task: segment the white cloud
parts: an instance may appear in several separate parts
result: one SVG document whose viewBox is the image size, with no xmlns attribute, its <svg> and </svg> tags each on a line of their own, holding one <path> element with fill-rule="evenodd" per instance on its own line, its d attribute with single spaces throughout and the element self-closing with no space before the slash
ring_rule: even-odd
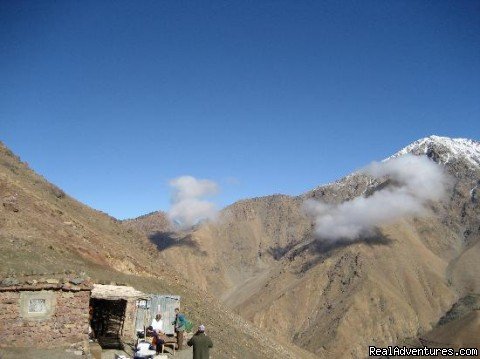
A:
<svg viewBox="0 0 480 359">
<path fill-rule="evenodd" d="M 415 215 L 423 215 L 426 211 L 425 202 L 441 200 L 446 193 L 449 183 L 449 178 L 444 172 L 442 167 L 424 156 L 414 156 L 410 154 L 379 163 L 375 162 L 360 171 L 376 178 L 387 177 L 391 179 L 392 184 L 375 192 L 369 197 L 358 197 L 352 200 L 336 205 L 329 204 L 308 199 L 305 204 L 306 212 L 314 218 L 316 236 L 325 241 L 348 240 L 355 240 L 364 235 L 371 234 L 376 227 L 399 219 L 406 216 Z"/>
<path fill-rule="evenodd" d="M 170 181 L 169 183 L 172 188 L 171 207 L 168 213 L 168 217 L 173 224 L 184 229 L 189 228 L 203 220 L 212 220 L 216 218 L 218 213 L 218 209 L 214 203 L 204 198 L 217 194 L 219 189 L 217 184 L 212 181 L 204 179 L 197 179 L 191 176 L 181 176 Z"/>
</svg>

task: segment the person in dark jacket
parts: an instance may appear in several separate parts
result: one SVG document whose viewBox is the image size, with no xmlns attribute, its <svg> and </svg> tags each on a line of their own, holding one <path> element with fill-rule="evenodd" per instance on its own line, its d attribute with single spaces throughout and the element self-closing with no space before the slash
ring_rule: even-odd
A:
<svg viewBox="0 0 480 359">
<path fill-rule="evenodd" d="M 192 338 L 187 342 L 188 346 L 193 346 L 193 359 L 209 359 L 209 349 L 213 347 L 213 343 L 211 339 L 205 334 L 205 329 L 204 325 L 199 325 L 198 330 Z"/>
</svg>

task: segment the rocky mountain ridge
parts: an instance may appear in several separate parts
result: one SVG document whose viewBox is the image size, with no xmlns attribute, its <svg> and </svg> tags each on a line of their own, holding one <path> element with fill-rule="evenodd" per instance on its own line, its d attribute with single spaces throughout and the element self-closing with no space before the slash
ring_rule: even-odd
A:
<svg viewBox="0 0 480 359">
<path fill-rule="evenodd" d="M 364 357 L 369 344 L 388 345 L 425 334 L 434 328 L 442 316 L 463 296 L 480 292 L 480 280 L 475 276 L 480 267 L 480 229 L 477 191 L 480 179 L 480 167 L 478 163 L 479 143 L 471 140 L 431 136 L 415 142 L 396 153 L 392 158 L 408 153 L 416 155 L 424 154 L 444 167 L 455 183 L 449 198 L 441 202 L 429 204 L 429 213 L 421 217 L 404 218 L 393 223 L 379 227 L 376 235 L 350 243 L 326 244 L 313 236 L 313 223 L 302 210 L 304 201 L 311 198 L 329 203 L 339 203 L 370 194 L 389 185 L 388 180 L 380 181 L 356 172 L 333 183 L 318 187 L 299 196 L 276 195 L 240 201 L 224 209 L 217 222 L 205 224 L 189 232 L 164 234 L 159 227 L 154 235 L 160 242 L 167 239 L 172 245 L 160 247 L 165 262 L 181 264 L 184 275 L 200 287 L 221 298 L 231 308 L 260 327 L 301 345 L 319 356 Z M 343 342 L 351 342 L 351 348 L 344 348 Z"/>
</svg>

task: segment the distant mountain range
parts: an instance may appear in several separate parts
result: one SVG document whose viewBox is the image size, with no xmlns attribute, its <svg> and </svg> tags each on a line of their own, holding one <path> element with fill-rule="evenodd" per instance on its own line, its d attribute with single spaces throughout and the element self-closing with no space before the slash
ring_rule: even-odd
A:
<svg viewBox="0 0 480 359">
<path fill-rule="evenodd" d="M 21 273 L 47 273 L 63 271 L 85 271 L 97 282 L 127 283 L 147 292 L 180 294 L 185 312 L 193 321 L 205 323 L 216 342 L 213 354 L 218 358 L 298 358 L 323 357 L 362 358 L 368 356 L 368 345 L 383 346 L 395 344 L 442 346 L 480 346 L 479 324 L 480 294 L 480 216 L 479 204 L 480 178 L 480 144 L 472 140 L 432 136 L 414 142 L 386 160 L 405 154 L 425 155 L 443 167 L 452 179 L 452 187 L 446 200 L 427 203 L 428 211 L 423 216 L 407 216 L 377 227 L 374 233 L 352 242 L 326 242 L 315 235 L 315 224 L 303 209 L 307 198 L 334 204 L 345 203 L 396 186 L 389 178 L 373 179 L 362 172 L 355 172 L 333 183 L 320 186 L 299 196 L 276 195 L 239 201 L 223 209 L 216 222 L 204 222 L 189 231 L 176 231 L 163 212 L 155 212 L 129 221 L 120 221 L 80 203 L 38 175 L 1 143 L 0 150 L 0 275 L 5 278 Z"/>
<path fill-rule="evenodd" d="M 472 140 L 431 136 L 414 142 L 384 161 L 406 154 L 425 155 L 442 166 L 454 181 L 448 198 L 439 202 L 428 203 L 429 211 L 425 216 L 410 216 L 378 227 L 375 234 L 354 242 L 329 245 L 314 236 L 312 220 L 301 210 L 306 199 L 315 199 L 330 203 L 342 203 L 394 185 L 388 179 L 374 180 L 363 173 L 357 172 L 330 184 L 320 186 L 300 196 L 274 195 L 240 201 L 222 210 L 219 221 L 203 224 L 190 231 L 173 231 L 164 213 L 159 212 L 124 222 L 124 226 L 140 231 L 156 245 L 164 262 L 182 269 L 182 274 L 199 287 L 219 298 L 232 310 L 269 333 L 307 349 L 319 357 L 340 357 L 361 358 L 367 356 L 368 345 L 384 346 L 399 343 L 437 342 L 452 345 L 466 344 L 480 346 L 480 339 L 465 335 L 465 331 L 449 329 L 465 326 L 480 333 L 478 318 L 480 283 L 480 212 L 479 208 L 480 174 L 480 143 Z M 466 298 L 470 298 L 468 309 L 449 317 L 444 317 Z"/>
</svg>

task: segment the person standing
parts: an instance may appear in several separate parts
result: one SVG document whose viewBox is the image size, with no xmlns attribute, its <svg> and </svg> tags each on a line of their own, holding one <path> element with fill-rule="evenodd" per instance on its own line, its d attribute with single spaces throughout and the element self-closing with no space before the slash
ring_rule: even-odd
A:
<svg viewBox="0 0 480 359">
<path fill-rule="evenodd" d="M 183 339 L 185 328 L 186 321 L 185 318 L 184 314 L 180 313 L 180 312 L 179 308 L 175 308 L 175 319 L 172 323 L 174 326 L 175 332 L 177 336 L 177 342 L 178 350 L 182 350 L 183 348 Z"/>
<path fill-rule="evenodd" d="M 205 325 L 199 325 L 198 330 L 192 338 L 187 342 L 188 346 L 193 346 L 193 359 L 209 359 L 209 350 L 213 347 L 213 343 L 211 339 L 206 335 L 205 330 Z"/>
</svg>

